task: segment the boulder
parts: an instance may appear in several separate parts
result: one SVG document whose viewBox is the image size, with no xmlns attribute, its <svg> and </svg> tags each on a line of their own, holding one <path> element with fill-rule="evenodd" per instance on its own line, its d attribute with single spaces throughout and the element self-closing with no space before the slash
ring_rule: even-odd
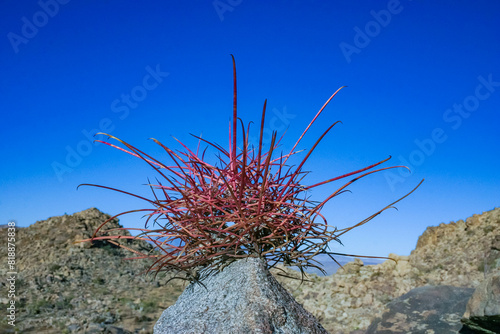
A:
<svg viewBox="0 0 500 334">
<path fill-rule="evenodd" d="M 457 333 L 462 326 L 460 320 L 466 308 L 467 302 L 475 289 L 469 288 L 462 288 L 450 286 L 424 286 L 416 288 L 388 303 L 382 317 L 376 318 L 369 327 L 366 334 L 425 333 L 438 333 L 442 334 L 453 333 Z"/>
<path fill-rule="evenodd" d="M 246 258 L 232 263 L 221 271 L 206 278 L 201 283 L 191 283 L 178 299 L 175 305 L 171 306 L 165 310 L 154 327 L 154 334 L 173 334 L 230 333 L 235 334 L 260 333 L 264 334 L 279 333 L 328 333 L 315 318 L 300 305 L 277 281 L 266 268 L 265 262 L 257 258 Z"/>
<path fill-rule="evenodd" d="M 464 326 L 460 333 L 500 333 L 500 271 L 496 271 L 487 276 L 486 280 L 477 288 L 468 303 L 462 322 Z"/>
<path fill-rule="evenodd" d="M 486 274 L 492 272 L 496 270 L 500 270 L 500 234 L 496 235 L 494 239 L 492 240 L 489 252 L 486 254 L 484 264 L 484 271 Z"/>
<path fill-rule="evenodd" d="M 409 260 L 411 266 L 418 269 L 420 273 L 415 286 L 436 285 L 448 285 L 475 288 L 485 279 L 484 272 L 495 266 L 495 262 L 491 260 L 485 261 L 485 255 L 491 252 L 494 257 L 495 255 L 491 248 L 492 243 L 500 234 L 500 207 L 480 215 L 476 214 L 466 219 L 465 221 L 461 220 L 447 224 L 442 223 L 438 226 L 430 227 L 419 237 L 416 248 L 411 253 Z"/>
</svg>

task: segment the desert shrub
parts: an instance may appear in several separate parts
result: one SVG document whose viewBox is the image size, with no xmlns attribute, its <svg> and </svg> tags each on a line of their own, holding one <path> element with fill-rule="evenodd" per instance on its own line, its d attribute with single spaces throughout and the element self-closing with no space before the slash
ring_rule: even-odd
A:
<svg viewBox="0 0 500 334">
<path fill-rule="evenodd" d="M 156 311 L 160 308 L 157 301 L 152 299 L 148 299 L 140 302 L 140 309 L 146 314 L 150 314 Z"/>
<path fill-rule="evenodd" d="M 73 307 L 72 303 L 71 305 L 71 299 L 72 301 L 73 297 L 64 297 L 55 302 L 54 307 L 59 310 L 65 310 L 72 309 Z"/>
<path fill-rule="evenodd" d="M 104 279 L 101 277 L 95 277 L 92 279 L 92 283 L 96 284 L 97 285 L 102 285 L 106 283 L 105 279 Z"/>
<path fill-rule="evenodd" d="M 483 230 L 485 235 L 493 231 L 494 231 L 494 226 L 490 225 L 489 225 L 483 228 Z"/>
<path fill-rule="evenodd" d="M 49 268 L 48 268 L 50 272 L 54 272 L 60 269 L 61 267 L 61 265 L 57 264 L 53 264 L 49 265 Z"/>
<path fill-rule="evenodd" d="M 46 312 L 52 309 L 54 305 L 47 300 L 45 299 L 38 299 L 28 306 L 28 310 L 27 310 L 29 314 L 38 314 Z"/>
</svg>

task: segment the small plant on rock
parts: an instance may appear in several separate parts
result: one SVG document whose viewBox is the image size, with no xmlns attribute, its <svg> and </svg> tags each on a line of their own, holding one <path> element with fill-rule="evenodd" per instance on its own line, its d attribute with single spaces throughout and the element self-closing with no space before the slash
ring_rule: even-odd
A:
<svg viewBox="0 0 500 334">
<path fill-rule="evenodd" d="M 288 153 L 276 153 L 282 139 L 273 131 L 270 147 L 262 145 L 267 99 L 264 103 L 260 126 L 259 146 L 254 147 L 249 144 L 250 124 L 245 126 L 237 114 L 237 98 L 236 69 L 233 56 L 233 117 L 229 132 L 229 146 L 227 150 L 220 145 L 195 136 L 199 141 L 198 148 L 194 151 L 179 141 L 185 151 L 174 150 L 153 139 L 164 151 L 169 163 L 151 156 L 122 140 L 110 135 L 105 135 L 122 145 L 116 145 L 102 140 L 96 140 L 143 160 L 153 168 L 161 179 L 149 184 L 154 198 L 146 198 L 121 190 L 100 185 L 84 184 L 116 191 L 142 199 L 149 204 L 149 208 L 133 210 L 118 214 L 102 223 L 91 238 L 83 241 L 106 240 L 137 253 L 135 259 L 148 258 L 153 260 L 149 270 L 156 273 L 164 271 L 173 272 L 176 278 L 198 281 L 205 276 L 222 269 L 232 262 L 245 257 L 258 257 L 264 259 L 269 269 L 280 263 L 297 267 L 304 274 L 304 268 L 313 267 L 325 273 L 315 257 L 320 254 L 327 254 L 336 262 L 334 255 L 348 255 L 329 252 L 329 242 L 334 241 L 340 242 L 339 237 L 350 230 L 366 223 L 410 194 L 414 190 L 353 226 L 341 229 L 329 225 L 321 211 L 325 204 L 346 190 L 349 185 L 369 175 L 392 168 L 407 168 L 403 166 L 378 167 L 391 158 L 382 160 L 364 168 L 311 185 L 306 185 L 303 180 L 307 173 L 303 167 L 317 146 L 325 136 L 338 122 L 329 126 L 296 166 L 289 163 L 289 159 L 298 153 L 296 149 L 303 138 L 331 100 L 343 87 L 339 88 L 327 101 L 311 121 Z M 121 215 L 133 212 L 144 212 L 147 217 L 145 227 L 138 236 L 102 235 L 101 230 L 108 222 Z M 350 177 L 348 181 L 322 201 L 312 201 L 308 193 L 313 188 Z M 144 254 L 116 242 L 122 238 L 144 240 L 152 243 L 158 252 Z M 199 152 L 201 142 L 217 150 L 217 164 L 211 164 L 205 161 L 205 151 Z M 147 228 L 152 221 L 155 228 Z"/>
</svg>

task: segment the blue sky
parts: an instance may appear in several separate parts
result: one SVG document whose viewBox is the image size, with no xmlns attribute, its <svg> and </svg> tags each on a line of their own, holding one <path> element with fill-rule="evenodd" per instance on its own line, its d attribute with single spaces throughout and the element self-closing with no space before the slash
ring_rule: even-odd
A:
<svg viewBox="0 0 500 334">
<path fill-rule="evenodd" d="M 500 3 L 491 1 L 272 1 L 223 0 L 217 1 L 83 1 L 69 0 L 9 1 L 2 1 L 0 25 L 0 108 L 2 116 L 0 136 L 0 224 L 13 220 L 25 227 L 38 220 L 95 207 L 110 214 L 143 207 L 144 203 L 120 194 L 90 187 L 76 189 L 80 183 L 98 183 L 149 196 L 149 189 L 144 185 L 154 172 L 144 163 L 125 154 L 91 142 L 93 133 L 103 130 L 121 138 L 152 154 L 162 154 L 149 138 L 153 137 L 176 148 L 172 135 L 193 147 L 197 143 L 188 133 L 198 134 L 227 147 L 227 130 L 232 108 L 232 68 L 230 54 L 235 54 L 238 72 L 239 114 L 245 122 L 259 122 L 263 100 L 268 98 L 267 132 L 287 130 L 283 147 L 289 149 L 321 106 L 338 87 L 346 85 L 324 112 L 298 148 L 308 149 L 332 122 L 341 121 L 322 142 L 306 166 L 311 183 L 352 171 L 390 156 L 394 157 L 384 166 L 406 164 L 413 173 L 378 173 L 351 186 L 351 192 L 335 198 L 323 211 L 330 223 L 340 228 L 352 225 L 413 189 L 423 177 L 426 181 L 415 193 L 366 225 L 343 235 L 344 248 L 334 245 L 333 251 L 384 256 L 391 252 L 408 255 L 427 226 L 464 218 L 500 206 L 500 130 L 500 22 Z M 322 199 L 343 183 L 338 183 L 313 191 L 313 198 Z M 140 216 L 128 216 L 120 221 L 127 227 L 142 227 Z"/>
</svg>

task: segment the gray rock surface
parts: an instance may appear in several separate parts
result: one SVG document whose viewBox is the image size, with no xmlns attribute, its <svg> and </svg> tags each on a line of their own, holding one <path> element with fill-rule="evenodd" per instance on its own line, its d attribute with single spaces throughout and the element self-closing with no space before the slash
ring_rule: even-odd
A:
<svg viewBox="0 0 500 334">
<path fill-rule="evenodd" d="M 466 308 L 466 305 L 474 290 L 470 288 L 462 288 L 450 286 L 425 286 L 416 288 L 387 304 L 386 309 L 381 318 L 375 319 L 369 327 L 366 334 L 403 334 L 410 333 L 417 334 L 438 333 L 440 334 L 457 333 L 462 326 L 460 320 Z"/>
<path fill-rule="evenodd" d="M 465 327 L 462 333 L 467 333 L 466 328 L 467 328 L 478 333 L 500 333 L 500 271 L 495 271 L 489 275 L 483 283 L 477 288 L 469 301 L 462 321 Z"/>
<path fill-rule="evenodd" d="M 500 269 L 500 232 L 498 231 L 496 232 L 498 233 L 492 241 L 491 244 L 490 248 L 485 257 L 484 266 L 484 271 L 485 275 Z"/>
<path fill-rule="evenodd" d="M 235 334 L 260 333 L 264 334 L 279 333 L 287 334 L 296 333 L 328 333 L 317 320 L 299 304 L 294 299 L 276 280 L 265 267 L 265 263 L 261 259 L 253 258 L 247 258 L 233 263 L 220 272 L 202 280 L 203 286 L 197 282 L 189 285 L 174 305 L 164 311 L 154 328 L 154 334 L 173 334 L 230 333 Z"/>
</svg>

